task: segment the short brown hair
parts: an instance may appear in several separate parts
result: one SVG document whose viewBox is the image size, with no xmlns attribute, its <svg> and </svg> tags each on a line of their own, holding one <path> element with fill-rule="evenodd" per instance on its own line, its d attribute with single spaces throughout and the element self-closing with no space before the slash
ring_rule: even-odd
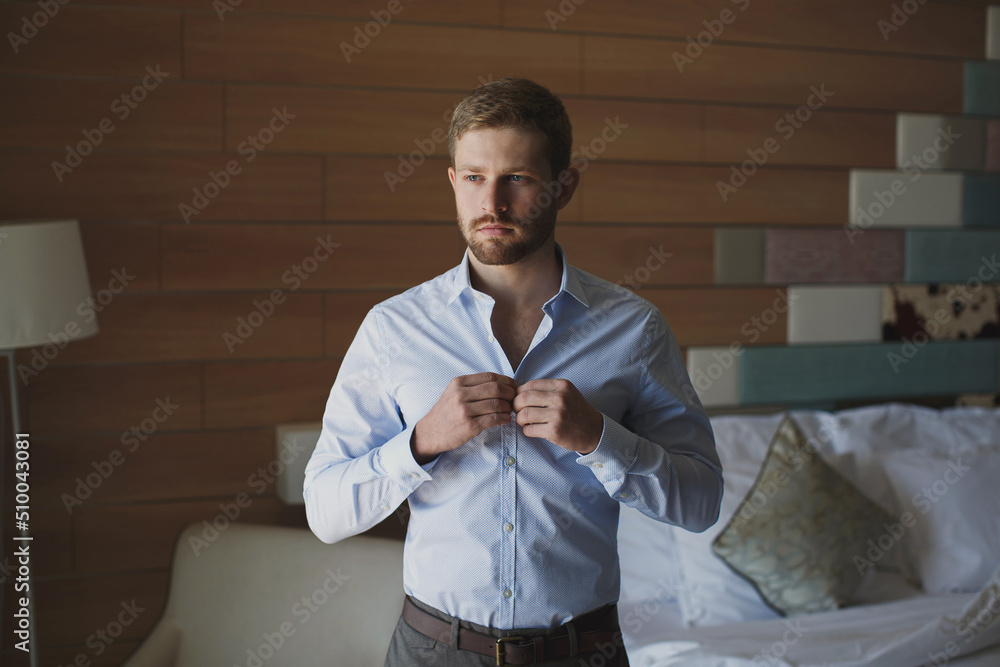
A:
<svg viewBox="0 0 1000 667">
<path fill-rule="evenodd" d="M 448 144 L 452 167 L 455 167 L 455 153 L 458 141 L 467 131 L 484 128 L 504 129 L 508 128 L 539 131 L 546 136 L 546 154 L 555 180 L 569 166 L 572 146 L 572 127 L 567 113 L 561 100 L 544 87 L 528 79 L 509 77 L 485 83 L 478 87 L 458 105 L 453 113 L 448 134 Z"/>
</svg>

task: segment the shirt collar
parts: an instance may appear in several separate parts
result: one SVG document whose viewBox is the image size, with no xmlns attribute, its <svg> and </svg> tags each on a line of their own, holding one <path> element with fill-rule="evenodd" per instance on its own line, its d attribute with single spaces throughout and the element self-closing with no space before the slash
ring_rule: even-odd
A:
<svg viewBox="0 0 1000 667">
<path fill-rule="evenodd" d="M 585 293 L 579 281 L 576 269 L 569 264 L 564 251 L 560 244 L 555 243 L 556 250 L 561 260 L 562 272 L 560 288 L 556 295 L 549 300 L 546 305 L 554 302 L 561 297 L 564 292 L 569 294 L 584 306 L 590 307 Z M 451 297 L 447 300 L 449 305 L 466 289 L 472 290 L 469 272 L 469 250 L 466 249 L 461 263 L 455 270 L 453 279 Z"/>
</svg>

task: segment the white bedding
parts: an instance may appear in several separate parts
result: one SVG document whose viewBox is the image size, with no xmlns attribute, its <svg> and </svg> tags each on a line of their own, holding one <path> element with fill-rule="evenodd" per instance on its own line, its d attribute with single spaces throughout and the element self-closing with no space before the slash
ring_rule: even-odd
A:
<svg viewBox="0 0 1000 667">
<path fill-rule="evenodd" d="M 713 557 L 705 543 L 703 557 L 691 557 L 691 536 L 634 512 L 623 511 L 619 534 L 622 574 L 622 591 L 619 608 L 625 642 L 632 667 L 690 666 L 695 667 L 791 667 L 828 666 L 918 667 L 923 666 L 1000 667 L 1000 566 L 995 570 L 979 592 L 928 594 L 916 590 L 887 575 L 869 579 L 852 606 L 831 612 L 782 619 L 761 604 L 759 609 L 747 608 L 754 600 L 736 604 L 741 593 L 733 582 L 714 584 L 722 578 L 706 566 Z M 850 452 L 859 468 L 855 483 L 890 506 L 893 501 L 884 476 L 871 463 L 889 452 L 935 452 L 947 457 L 988 448 L 995 452 L 1000 438 L 1000 409 L 951 409 L 939 411 L 896 403 L 833 413 L 805 411 L 793 413 L 807 434 L 823 426 L 834 436 L 819 449 L 824 458 Z M 754 476 L 754 466 L 740 469 L 745 457 L 761 457 L 781 415 L 712 418 L 722 458 L 729 458 L 731 476 Z M 967 498 L 962 507 L 994 517 L 993 499 L 982 499 L 969 508 Z M 701 591 L 705 586 L 717 588 L 715 599 Z M 713 606 L 706 615 L 697 604 Z M 950 492 L 948 499 L 957 500 L 959 494 Z"/>
<path fill-rule="evenodd" d="M 626 645 L 632 667 L 662 667 L 680 665 L 695 667 L 819 666 L 858 667 L 862 666 L 917 667 L 926 663 L 958 665 L 1000 665 L 1000 572 L 999 568 L 980 593 L 921 597 L 875 605 L 868 605 L 792 618 L 757 621 L 704 628 L 676 629 L 659 641 L 639 647 Z"/>
</svg>

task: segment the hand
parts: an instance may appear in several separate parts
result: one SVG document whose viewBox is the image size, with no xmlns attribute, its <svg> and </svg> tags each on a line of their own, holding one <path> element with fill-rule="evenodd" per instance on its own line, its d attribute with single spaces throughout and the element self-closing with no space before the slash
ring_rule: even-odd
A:
<svg viewBox="0 0 1000 667">
<path fill-rule="evenodd" d="M 415 460 L 422 465 L 430 461 L 440 453 L 456 449 L 486 429 L 511 422 L 510 414 L 517 387 L 516 381 L 509 377 L 489 372 L 456 377 L 448 385 L 435 405 L 415 426 L 411 440 L 411 447 Z"/>
<path fill-rule="evenodd" d="M 603 415 L 590 404 L 570 381 L 561 379 L 535 379 L 518 386 L 513 406 L 517 414 L 517 423 L 521 425 L 525 436 L 543 438 L 567 450 L 587 454 L 597 449 L 603 430 Z"/>
</svg>

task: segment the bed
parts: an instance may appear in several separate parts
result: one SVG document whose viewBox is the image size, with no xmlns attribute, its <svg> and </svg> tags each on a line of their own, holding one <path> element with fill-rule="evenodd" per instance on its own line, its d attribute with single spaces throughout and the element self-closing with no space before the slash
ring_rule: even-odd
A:
<svg viewBox="0 0 1000 667">
<path fill-rule="evenodd" d="M 862 665 L 897 667 L 1000 665 L 1000 428 L 1000 409 L 981 407 L 932 408 L 894 403 L 833 412 L 800 410 L 768 415 L 715 416 L 711 419 L 726 479 L 720 521 L 699 535 L 650 519 L 624 506 L 619 527 L 622 579 L 619 608 L 625 644 L 633 667 L 680 665 L 696 667 Z M 807 494 L 790 482 L 773 484 L 773 468 L 803 462 L 788 455 L 781 442 L 799 437 L 814 458 L 799 468 L 816 466 Z M 813 542 L 820 546 L 814 551 L 787 547 Z M 837 513 L 860 519 L 861 524 L 842 523 Z"/>
</svg>

